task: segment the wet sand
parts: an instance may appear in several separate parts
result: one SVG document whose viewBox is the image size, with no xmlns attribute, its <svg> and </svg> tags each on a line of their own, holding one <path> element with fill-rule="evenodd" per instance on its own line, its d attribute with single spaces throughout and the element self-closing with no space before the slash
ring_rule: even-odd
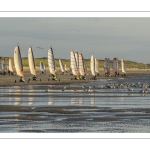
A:
<svg viewBox="0 0 150 150">
<path fill-rule="evenodd" d="M 109 107 L 105 108 L 93 106 L 58 106 L 42 107 L 38 107 L 34 108 L 27 106 L 14 106 L 4 105 L 0 105 L 0 112 L 22 112 L 25 114 L 20 114 L 16 116 L 4 116 L 0 117 L 0 119 L 15 119 L 22 120 L 41 121 L 50 121 L 55 120 L 54 118 L 59 115 L 57 115 L 57 114 L 65 115 L 69 115 L 62 121 L 90 121 L 88 120 L 97 121 L 117 121 L 127 119 L 127 117 L 135 117 L 141 119 L 150 119 L 150 109 L 148 108 L 128 109 L 112 109 Z M 89 113 L 93 112 L 98 113 L 112 113 L 112 116 L 110 117 L 98 117 L 96 116 L 91 118 L 90 116 L 84 116 L 83 112 Z"/>
<path fill-rule="evenodd" d="M 47 105 L 47 107 L 43 106 L 37 107 L 31 106 L 7 105 L 9 104 L 4 105 L 0 104 L 0 113 L 1 113 L 0 117 L 1 123 L 0 121 L 0 126 L 6 125 L 11 126 L 13 123 L 20 124 L 21 127 L 25 125 L 27 129 L 20 127 L 19 132 L 78 132 L 83 130 L 75 129 L 79 122 L 87 122 L 87 129 L 89 122 L 93 122 L 99 123 L 103 122 L 110 123 L 114 122 L 114 124 L 117 122 L 124 123 L 127 119 L 129 123 L 130 122 L 143 119 L 148 121 L 150 118 L 150 108 L 144 108 L 140 107 L 136 109 L 134 108 L 127 109 L 122 108 L 116 109 L 109 107 L 85 106 L 74 106 L 76 105 L 68 106 L 61 106 L 63 105 L 57 106 Z M 75 84 L 91 82 L 91 75 L 87 75 L 85 80 L 71 80 L 75 77 L 69 73 L 66 75 L 62 75 L 58 71 L 58 80 L 53 82 L 49 76 L 49 72 L 44 75 L 37 72 L 38 81 L 32 81 L 32 76 L 27 68 L 23 70 L 25 70 L 25 77 L 26 83 L 19 82 L 19 76 L 0 75 L 1 80 L 0 81 L 0 87 L 7 86 L 13 86 L 36 85 L 41 85 L 34 88 L 37 89 L 47 90 L 49 88 L 43 85 L 61 85 L 70 84 L 74 83 Z M 51 123 L 57 126 L 58 120 L 56 119 L 61 119 L 62 128 L 56 128 L 52 129 L 48 127 L 43 128 L 39 129 L 35 128 L 29 129 L 28 125 L 32 122 L 36 124 L 42 124 L 42 122 Z M 17 94 L 13 93 L 9 95 L 3 91 L 0 95 L 1 98 L 6 97 L 14 97 L 18 98 L 25 97 L 42 97 L 43 99 L 44 95 L 36 95 L 38 91 L 34 92 L 31 91 L 32 95 L 25 95 L 26 91 L 21 91 L 21 94 Z M 54 97 L 66 98 L 77 97 L 93 97 L 93 95 L 58 95 L 56 91 L 53 95 L 49 95 L 45 94 L 45 98 L 49 96 L 53 98 Z M 127 78 L 135 78 L 137 74 L 149 74 L 148 70 L 128 70 Z M 95 99 L 97 97 L 101 98 L 106 97 L 114 97 L 114 99 L 122 96 L 116 95 L 117 96 L 107 95 L 110 94 L 106 92 L 106 95 L 97 95 L 99 96 L 94 95 Z M 100 74 L 96 79 L 116 79 L 116 77 L 105 77 L 104 74 Z M 65 126 L 70 125 L 70 129 L 63 128 L 64 123 Z M 57 91 L 61 94 L 62 90 L 57 87 Z M 122 97 L 130 97 L 130 95 L 125 95 Z M 141 95 L 136 95 L 135 97 L 141 97 Z M 74 128 L 71 128 L 73 123 L 75 126 Z M 126 92 L 126 94 L 130 93 L 132 94 L 132 92 Z M 80 92 L 72 92 L 75 94 Z M 102 131 L 105 132 L 105 127 Z M 29 83 L 27 82 L 30 77 Z M 63 93 L 67 93 L 65 90 Z M 135 95 L 131 95 L 132 98 Z M 16 79 L 16 83 L 14 82 Z M 43 91 L 43 93 L 47 91 Z M 16 115 L 12 113 L 18 114 Z M 121 78 L 123 77 L 118 77 Z M 90 92 L 93 93 L 95 92 Z M 97 92 L 100 93 L 102 92 Z M 13 115 L 8 115 L 11 114 Z"/>
</svg>

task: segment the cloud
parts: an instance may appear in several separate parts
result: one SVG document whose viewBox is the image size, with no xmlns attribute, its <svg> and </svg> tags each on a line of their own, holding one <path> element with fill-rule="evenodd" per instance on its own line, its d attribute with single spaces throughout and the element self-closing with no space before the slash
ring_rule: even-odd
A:
<svg viewBox="0 0 150 150">
<path fill-rule="evenodd" d="M 89 58 L 94 53 L 98 59 L 104 59 L 106 56 L 111 58 L 116 57 L 137 61 L 138 62 L 149 63 L 149 50 L 150 45 L 149 36 L 149 30 L 150 18 L 0 18 L 0 51 L 3 56 L 13 56 L 13 50 L 18 42 L 21 50 L 22 57 L 27 57 L 27 50 L 31 44 L 32 46 L 35 57 L 47 57 L 47 51 L 52 44 L 54 51 L 54 56 L 58 58 L 60 57 L 68 59 L 70 58 L 70 52 L 73 48 L 75 51 L 82 52 L 85 58 Z M 45 48 L 42 51 L 36 48 L 37 46 Z"/>
</svg>

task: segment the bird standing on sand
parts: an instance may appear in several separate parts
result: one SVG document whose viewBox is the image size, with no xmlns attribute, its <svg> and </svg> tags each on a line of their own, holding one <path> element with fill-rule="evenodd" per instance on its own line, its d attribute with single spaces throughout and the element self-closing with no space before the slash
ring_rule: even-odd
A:
<svg viewBox="0 0 150 150">
<path fill-rule="evenodd" d="M 86 87 L 82 85 L 82 88 L 84 88 Z"/>
<path fill-rule="evenodd" d="M 141 90 L 141 93 L 143 93 L 147 94 L 148 93 L 148 89 L 143 89 L 145 90 Z"/>
</svg>

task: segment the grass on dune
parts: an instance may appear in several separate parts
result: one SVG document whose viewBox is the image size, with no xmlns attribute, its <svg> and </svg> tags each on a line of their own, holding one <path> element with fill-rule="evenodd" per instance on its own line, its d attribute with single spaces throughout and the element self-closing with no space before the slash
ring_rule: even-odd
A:
<svg viewBox="0 0 150 150">
<path fill-rule="evenodd" d="M 150 69 L 150 64 L 146 64 L 130 61 L 126 60 L 126 68 L 129 69 Z M 40 63 L 41 60 L 45 65 L 47 68 L 48 66 L 48 60 L 45 56 L 45 58 L 35 58 L 35 63 L 36 67 L 39 67 Z M 28 67 L 29 66 L 28 59 L 26 58 L 22 58 L 22 62 L 24 67 Z M 64 65 L 66 64 L 68 68 L 69 66 L 70 68 L 70 59 L 61 59 Z M 99 59 L 99 68 L 103 68 L 104 64 L 104 60 Z M 85 59 L 86 67 L 89 68 L 90 68 L 90 59 Z M 57 60 L 56 58 L 55 61 L 56 67 L 60 67 L 59 62 L 58 58 Z M 6 61 L 6 62 L 8 66 L 8 62 L 9 58 L 8 57 L 4 57 L 4 58 Z M 112 59 L 110 62 L 110 67 L 112 67 Z M 121 68 L 121 63 L 119 60 L 119 68 Z M 13 58 L 12 59 L 13 61 Z M 14 65 L 14 62 L 13 63 Z"/>
</svg>

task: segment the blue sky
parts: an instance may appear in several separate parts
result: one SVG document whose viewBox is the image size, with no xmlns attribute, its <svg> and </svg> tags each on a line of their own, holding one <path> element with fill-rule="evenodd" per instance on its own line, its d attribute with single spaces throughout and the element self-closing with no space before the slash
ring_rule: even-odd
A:
<svg viewBox="0 0 150 150">
<path fill-rule="evenodd" d="M 125 58 L 123 59 L 128 60 L 145 63 L 150 63 L 150 25 L 150 18 L 120 18 L 107 17 L 98 18 L 92 17 L 75 18 L 71 17 L 65 18 L 53 17 L 45 18 L 47 17 L 39 18 L 31 18 L 27 17 L 25 18 L 21 17 L 15 18 L 12 17 L 8 18 L 0 18 L 0 52 L 2 57 L 13 57 L 14 47 L 18 44 L 20 47 L 22 57 L 27 57 L 27 52 L 30 45 L 32 46 L 34 55 L 35 58 L 40 57 L 47 57 L 47 51 L 51 45 L 53 47 L 54 53 L 55 58 L 63 58 L 70 59 L 70 51 L 73 50 L 83 54 L 84 58 L 89 58 L 93 53 L 96 58 L 101 59 L 108 57 L 111 59 L 118 56 L 118 59 Z M 35 47 L 41 47 L 45 49 L 39 49 Z"/>
</svg>

